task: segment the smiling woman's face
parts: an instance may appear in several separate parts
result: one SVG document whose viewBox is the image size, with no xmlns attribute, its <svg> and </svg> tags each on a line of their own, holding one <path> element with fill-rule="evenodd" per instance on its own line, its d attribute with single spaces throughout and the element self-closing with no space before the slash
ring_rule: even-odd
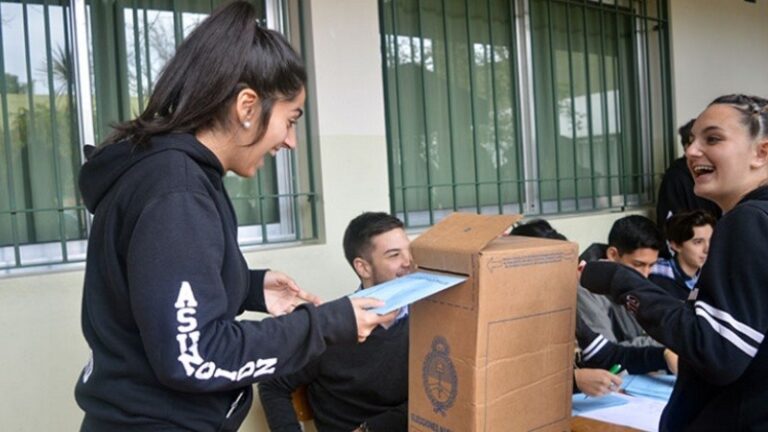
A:
<svg viewBox="0 0 768 432">
<path fill-rule="evenodd" d="M 708 107 L 697 119 L 692 129 L 693 141 L 686 150 L 686 159 L 695 181 L 694 191 L 696 195 L 707 198 L 715 202 L 725 211 L 730 210 L 745 195 L 766 179 L 761 165 L 757 167 L 755 163 L 759 159 L 755 140 L 751 138 L 747 127 L 742 122 L 742 113 L 729 104 L 716 104 Z"/>
<path fill-rule="evenodd" d="M 274 157 L 281 148 L 296 149 L 297 143 L 295 125 L 297 121 L 303 114 L 302 108 L 305 100 L 305 92 L 303 89 L 297 96 L 289 100 L 279 100 L 274 103 L 268 125 L 264 134 L 257 140 L 259 126 L 254 124 L 249 130 L 250 136 L 246 135 L 246 144 L 237 146 L 235 153 L 231 159 L 227 169 L 243 177 L 252 177 L 264 163 L 264 158 L 268 152 Z M 254 114 L 252 118 L 257 119 L 258 115 Z"/>
</svg>

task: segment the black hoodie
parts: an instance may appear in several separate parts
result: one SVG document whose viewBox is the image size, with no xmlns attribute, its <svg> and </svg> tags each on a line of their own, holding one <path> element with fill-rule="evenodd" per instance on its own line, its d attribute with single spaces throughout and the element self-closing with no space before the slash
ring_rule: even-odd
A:
<svg viewBox="0 0 768 432">
<path fill-rule="evenodd" d="M 243 310 L 266 311 L 263 289 L 264 271 L 250 271 L 238 247 L 236 217 L 222 182 L 223 170 L 216 156 L 190 134 L 171 134 L 153 138 L 145 150 L 125 141 L 100 148 L 83 167 L 79 178 L 83 199 L 94 217 L 89 241 L 82 306 L 82 329 L 93 355 L 79 378 L 75 391 L 78 404 L 85 412 L 83 430 L 191 430 L 200 431 L 237 430 L 251 404 L 253 382 L 296 372 L 326 349 L 326 344 L 356 341 L 356 326 L 351 303 L 345 297 L 317 308 L 308 304 L 283 317 L 258 321 L 234 320 Z"/>
<path fill-rule="evenodd" d="M 588 263 L 581 276 L 583 286 L 594 292 L 607 295 L 633 312 L 642 326 L 654 337 L 679 355 L 679 373 L 674 390 L 661 418 L 660 431 L 768 431 L 768 342 L 764 342 L 768 329 L 768 210 L 768 187 L 761 187 L 749 193 L 731 210 L 720 219 L 712 237 L 708 258 L 702 269 L 697 286 L 699 293 L 697 299 L 683 302 L 630 268 L 608 262 Z"/>
</svg>

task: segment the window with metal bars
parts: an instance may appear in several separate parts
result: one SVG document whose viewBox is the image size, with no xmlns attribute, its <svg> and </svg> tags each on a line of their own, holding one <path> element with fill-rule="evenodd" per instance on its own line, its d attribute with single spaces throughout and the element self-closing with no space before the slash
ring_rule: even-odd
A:
<svg viewBox="0 0 768 432">
<path fill-rule="evenodd" d="M 649 204 L 655 198 L 654 182 L 671 158 L 674 127 L 671 122 L 666 6 L 665 0 L 379 0 L 389 154 L 391 207 L 410 227 L 429 226 L 452 211 L 538 215 L 574 213 Z"/>
<path fill-rule="evenodd" d="M 110 125 L 136 116 L 145 106 L 153 85 L 164 64 L 173 54 L 178 43 L 221 2 L 205 0 L 55 1 L 24 0 L 20 1 L 0 1 L 0 83 L 2 112 L 0 158 L 0 182 L 8 186 L 0 188 L 0 272 L 9 273 L 15 269 L 83 261 L 90 218 L 79 197 L 77 182 L 83 144 L 99 142 L 109 131 Z M 302 144 L 296 152 L 280 152 L 277 158 L 268 158 L 255 179 L 244 179 L 228 175 L 224 180 L 240 222 L 239 236 L 242 246 L 309 239 L 316 237 L 316 213 L 311 157 L 306 124 L 302 121 L 297 128 Z M 289 26 L 301 19 L 298 2 L 290 1 L 294 16 L 288 16 L 288 0 L 259 0 L 254 3 L 263 16 L 262 25 L 280 29 L 296 42 L 301 40 L 300 26 Z M 82 80 L 72 63 L 78 60 L 73 29 L 80 26 L 87 29 L 83 53 L 88 68 L 86 80 Z M 78 96 L 91 101 L 87 116 L 77 105 Z M 79 4 L 86 13 L 81 18 L 72 12 Z M 87 91 L 78 93 L 76 87 L 84 82 Z"/>
</svg>

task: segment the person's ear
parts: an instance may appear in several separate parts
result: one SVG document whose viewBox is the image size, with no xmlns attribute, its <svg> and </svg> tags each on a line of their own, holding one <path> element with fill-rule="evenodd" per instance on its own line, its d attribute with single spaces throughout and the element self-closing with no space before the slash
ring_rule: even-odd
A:
<svg viewBox="0 0 768 432">
<path fill-rule="evenodd" d="M 255 124 L 259 101 L 258 94 L 253 90 L 249 88 L 245 88 L 238 93 L 235 103 L 235 108 L 237 121 L 245 128 L 247 129 L 251 128 Z"/>
<path fill-rule="evenodd" d="M 768 163 L 768 138 L 765 138 L 758 141 L 755 145 L 755 156 L 751 164 L 752 167 L 757 169 L 765 167 Z"/>
<path fill-rule="evenodd" d="M 682 250 L 682 245 L 680 245 L 675 242 L 669 241 L 669 245 L 672 250 L 677 254 L 680 253 L 681 248 Z"/>
<path fill-rule="evenodd" d="M 353 261 L 353 267 L 355 271 L 361 280 L 366 280 L 372 278 L 372 268 L 370 264 L 364 259 L 360 257 L 356 257 Z"/>
<path fill-rule="evenodd" d="M 618 261 L 618 260 L 620 256 L 619 252 L 617 248 L 613 246 L 609 246 L 606 252 L 606 256 L 609 260 L 614 261 Z"/>
</svg>

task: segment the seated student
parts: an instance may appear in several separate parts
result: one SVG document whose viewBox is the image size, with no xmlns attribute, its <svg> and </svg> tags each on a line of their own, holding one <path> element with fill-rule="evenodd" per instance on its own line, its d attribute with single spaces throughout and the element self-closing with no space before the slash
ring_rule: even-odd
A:
<svg viewBox="0 0 768 432">
<path fill-rule="evenodd" d="M 621 385 L 621 377 L 607 371 L 614 365 L 619 365 L 630 373 L 635 374 L 642 374 L 663 369 L 673 373 L 677 371 L 677 356 L 670 350 L 660 347 L 653 346 L 643 347 L 631 347 L 619 345 L 610 341 L 603 336 L 593 331 L 577 316 L 576 327 L 577 355 L 575 360 L 574 379 L 574 391 L 580 391 L 590 396 L 600 396 L 616 389 Z M 525 223 L 518 224 L 511 232 L 512 235 L 567 240 L 565 236 L 556 231 L 545 219 L 535 219 Z"/>
<path fill-rule="evenodd" d="M 636 270 L 647 278 L 658 258 L 659 252 L 664 244 L 661 235 L 653 221 L 640 215 L 630 215 L 615 221 L 609 233 L 608 245 L 592 244 L 579 258 L 583 261 L 593 261 L 603 259 L 620 263 Z M 579 285 L 577 295 L 577 313 L 587 326 L 597 333 L 601 334 L 611 341 L 634 346 L 661 346 L 647 335 L 634 318 L 623 308 L 612 304 L 607 297 L 592 293 Z"/>
<path fill-rule="evenodd" d="M 669 244 L 674 253 L 672 258 L 661 258 L 652 269 L 649 279 L 676 297 L 685 300 L 694 294 L 694 289 L 699 277 L 700 271 L 706 260 L 708 254 L 710 239 L 713 233 L 716 219 L 706 211 L 700 210 L 676 214 L 667 220 L 667 226 L 666 231 Z"/>
<path fill-rule="evenodd" d="M 292 403 L 291 394 L 297 388 L 307 384 L 308 401 L 314 413 L 314 421 L 318 431 L 405 431 L 407 426 L 408 368 L 408 328 L 407 309 L 403 309 L 394 321 L 376 328 L 363 344 L 329 346 L 321 356 L 298 373 L 261 383 L 258 392 L 271 431 L 301 431 Z M 400 220 L 388 214 L 367 212 L 352 220 L 345 231 L 343 245 L 346 258 L 360 279 L 362 289 L 408 274 L 411 270 L 410 243 Z"/>
</svg>

